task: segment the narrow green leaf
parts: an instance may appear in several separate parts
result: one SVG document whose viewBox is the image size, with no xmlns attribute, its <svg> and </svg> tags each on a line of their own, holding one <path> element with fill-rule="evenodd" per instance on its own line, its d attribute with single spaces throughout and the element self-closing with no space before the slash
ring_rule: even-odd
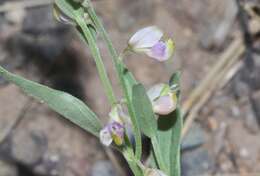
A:
<svg viewBox="0 0 260 176">
<path fill-rule="evenodd" d="M 177 90 L 177 96 L 179 100 L 180 96 L 180 86 L 181 72 L 179 71 L 176 72 L 171 75 L 173 76 L 171 76 L 169 81 L 169 85 L 172 89 Z"/>
<path fill-rule="evenodd" d="M 64 14 L 73 19 L 77 18 L 75 16 L 75 15 L 74 11 L 78 9 L 82 9 L 82 13 L 83 13 L 83 9 L 80 5 L 80 4 L 75 2 L 71 0 L 55 0 L 55 3 L 58 7 L 59 8 L 63 11 Z"/>
<path fill-rule="evenodd" d="M 132 171 L 135 176 L 143 176 L 143 173 L 141 168 L 139 167 L 137 161 L 136 163 L 136 159 L 132 148 L 131 149 L 131 145 L 129 141 L 126 142 L 128 143 L 121 151 L 128 164 Z"/>
<path fill-rule="evenodd" d="M 96 136 L 98 136 L 101 128 L 101 124 L 95 113 L 90 110 L 82 101 L 76 98 L 71 95 L 61 91 L 55 90 L 43 85 L 39 84 L 16 75 L 11 73 L 4 69 L 0 65 L 0 76 L 13 83 L 20 87 L 24 92 L 40 101 L 45 103 L 52 109 L 62 115 L 69 120 L 82 128 Z"/>
<path fill-rule="evenodd" d="M 170 87 L 171 86 L 175 84 L 180 85 L 181 72 L 179 71 L 178 70 L 175 74 L 174 72 L 170 78 L 169 83 Z"/>
<path fill-rule="evenodd" d="M 182 118 L 179 106 L 175 111 L 168 115 L 164 116 L 160 116 L 157 122 L 158 123 L 158 127 L 157 136 L 159 145 L 162 152 L 163 158 L 167 168 L 167 173 L 171 176 L 180 176 L 180 143 L 182 124 Z M 174 85 L 178 87 L 177 92 L 178 98 L 179 100 L 180 92 L 179 88 L 180 86 L 180 72 L 178 72 L 173 74 L 169 82 L 170 88 Z"/>
<path fill-rule="evenodd" d="M 122 62 L 118 60 L 117 64 L 118 74 L 123 91 L 124 95 L 125 96 L 129 114 L 131 119 L 135 141 L 135 155 L 137 159 L 141 159 L 142 151 L 142 147 L 141 132 L 139 122 L 136 115 L 134 111 L 134 108 L 132 100 L 132 89 L 136 82 L 133 76 L 126 68 Z"/>
<path fill-rule="evenodd" d="M 152 105 L 148 96 L 147 95 L 146 91 L 142 84 L 135 84 L 133 88 L 132 94 L 133 94 L 132 100 L 134 108 L 135 113 L 140 126 L 141 131 L 147 136 L 151 138 L 151 140 L 153 148 L 154 154 L 155 152 L 156 159 L 160 167 L 163 171 L 166 171 L 166 167 L 162 157 L 162 152 L 160 149 L 159 143 L 157 137 L 157 125 L 155 115 L 152 108 Z"/>
<path fill-rule="evenodd" d="M 120 63 L 121 71 L 119 72 L 123 73 L 119 76 L 123 77 L 123 79 L 125 83 L 127 91 L 129 97 L 132 98 L 132 90 L 134 85 L 138 83 L 137 82 L 134 77 L 133 75 L 126 67 L 121 61 Z"/>
<path fill-rule="evenodd" d="M 181 111 L 179 107 L 178 107 L 175 112 L 175 115 L 176 121 L 174 124 L 172 131 L 171 143 L 170 158 L 170 176 L 180 176 L 181 174 L 180 157 L 181 149 L 180 145 L 181 141 L 180 140 L 181 138 L 182 122 L 183 124 L 182 120 Z"/>
<path fill-rule="evenodd" d="M 133 91 L 132 100 L 134 108 L 135 113 L 137 117 L 138 122 L 139 120 L 140 127 L 143 133 L 147 136 L 151 138 L 155 136 L 156 136 L 156 132 L 157 126 L 155 116 L 152 107 L 152 105 L 146 93 L 146 91 L 142 84 L 137 84 L 133 86 Z"/>
</svg>

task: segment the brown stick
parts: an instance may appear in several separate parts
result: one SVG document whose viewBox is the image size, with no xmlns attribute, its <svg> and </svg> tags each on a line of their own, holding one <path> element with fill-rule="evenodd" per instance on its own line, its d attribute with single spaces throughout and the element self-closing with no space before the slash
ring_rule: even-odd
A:
<svg viewBox="0 0 260 176">
<path fill-rule="evenodd" d="M 189 129 L 200 110 L 207 101 L 216 90 L 228 82 L 231 78 L 231 77 L 225 79 L 221 79 L 229 72 L 232 67 L 238 60 L 240 55 L 245 52 L 245 47 L 243 44 L 242 40 L 240 38 L 236 38 L 235 40 L 229 47 L 220 57 L 218 61 L 213 67 L 209 74 L 207 74 L 205 78 L 201 81 L 201 83 L 191 94 L 188 100 L 184 102 L 182 110 L 184 118 L 187 115 L 184 125 L 182 133 L 182 138 L 186 135 Z M 259 23 L 252 23 L 252 33 L 255 33 L 260 30 Z M 235 74 L 234 72 L 233 75 Z M 187 113 L 190 112 L 189 114 Z"/>
</svg>

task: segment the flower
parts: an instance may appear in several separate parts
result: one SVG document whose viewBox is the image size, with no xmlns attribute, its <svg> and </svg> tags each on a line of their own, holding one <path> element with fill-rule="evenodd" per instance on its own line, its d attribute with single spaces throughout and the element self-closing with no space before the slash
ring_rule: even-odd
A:
<svg viewBox="0 0 260 176">
<path fill-rule="evenodd" d="M 130 39 L 128 43 L 129 47 L 129 49 L 135 52 L 144 53 L 156 60 L 161 62 L 170 59 L 173 54 L 175 48 L 174 43 L 172 39 L 168 39 L 166 42 L 161 40 L 162 36 L 163 38 L 163 34 L 162 32 L 158 27 L 154 26 L 150 26 L 142 29 L 136 32 Z"/>
<path fill-rule="evenodd" d="M 100 137 L 99 135 L 100 140 L 103 145 L 108 146 L 113 142 L 117 145 L 119 146 L 123 144 L 124 142 L 124 136 L 125 132 L 124 127 L 123 125 L 117 122 L 110 122 L 112 123 L 108 123 L 100 132 Z"/>
<path fill-rule="evenodd" d="M 153 108 L 153 110 L 156 114 L 161 115 L 165 115 L 169 114 L 175 110 L 177 106 L 177 98 L 176 91 L 172 91 L 172 90 L 169 85 L 165 84 L 158 84 L 149 89 L 147 93 L 149 98 L 151 101 Z"/>
<path fill-rule="evenodd" d="M 145 168 L 144 176 L 167 176 L 165 173 L 160 170 L 156 169 L 147 168 L 146 170 Z"/>
</svg>

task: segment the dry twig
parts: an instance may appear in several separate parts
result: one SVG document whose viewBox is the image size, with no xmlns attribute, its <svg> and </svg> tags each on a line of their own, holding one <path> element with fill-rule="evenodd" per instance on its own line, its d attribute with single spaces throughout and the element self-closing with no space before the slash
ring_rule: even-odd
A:
<svg viewBox="0 0 260 176">
<path fill-rule="evenodd" d="M 234 75 L 237 72 L 233 72 L 231 76 L 227 77 L 226 75 L 231 72 L 230 70 L 234 69 L 234 64 L 237 68 L 236 64 L 240 57 L 245 51 L 245 47 L 240 37 L 237 37 L 229 47 L 220 57 L 218 61 L 211 70 L 201 82 L 199 86 L 192 92 L 188 100 L 184 102 L 182 111 L 185 118 L 186 114 L 187 116 L 184 125 L 182 133 L 182 139 L 188 131 L 194 120 L 197 116 L 200 110 L 217 89 L 224 86 Z M 260 29 L 259 23 L 252 23 L 252 33 L 257 33 Z M 238 69 L 235 70 L 238 71 Z"/>
</svg>

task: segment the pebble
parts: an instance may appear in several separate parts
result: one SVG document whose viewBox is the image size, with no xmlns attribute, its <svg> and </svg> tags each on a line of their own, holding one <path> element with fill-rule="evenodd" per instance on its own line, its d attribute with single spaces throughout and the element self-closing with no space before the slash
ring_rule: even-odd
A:
<svg viewBox="0 0 260 176">
<path fill-rule="evenodd" d="M 194 123 L 191 128 L 187 134 L 184 138 L 182 142 L 182 146 L 181 144 L 182 150 L 187 150 L 195 148 L 201 145 L 205 142 L 205 136 L 206 136 L 205 132 L 198 123 Z"/>
<path fill-rule="evenodd" d="M 204 175 L 208 173 L 213 170 L 214 165 L 214 161 L 213 160 L 210 156 L 207 150 L 203 148 L 199 148 L 194 150 L 185 152 L 182 155 L 182 176 L 189 176 Z"/>
<path fill-rule="evenodd" d="M 92 171 L 91 176 L 116 176 L 116 172 L 111 162 L 110 161 L 102 160 L 104 161 L 99 161 L 95 163 L 92 169 Z"/>
<path fill-rule="evenodd" d="M 37 132 L 31 132 L 24 130 L 19 132 L 18 132 L 13 135 L 12 140 L 11 153 L 13 158 L 20 162 L 27 165 L 31 165 L 35 164 L 40 161 L 45 152 L 47 148 L 47 143 L 45 135 L 41 133 Z"/>
</svg>

